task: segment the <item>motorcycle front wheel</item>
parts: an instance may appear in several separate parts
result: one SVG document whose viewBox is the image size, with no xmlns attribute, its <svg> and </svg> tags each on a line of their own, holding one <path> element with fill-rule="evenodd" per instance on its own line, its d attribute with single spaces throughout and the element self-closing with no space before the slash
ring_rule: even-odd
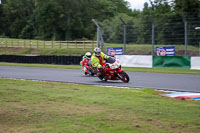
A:
<svg viewBox="0 0 200 133">
<path fill-rule="evenodd" d="M 118 76 L 123 82 L 128 83 L 129 82 L 129 78 L 128 74 L 124 71 L 120 71 L 122 72 L 118 73 Z"/>
</svg>

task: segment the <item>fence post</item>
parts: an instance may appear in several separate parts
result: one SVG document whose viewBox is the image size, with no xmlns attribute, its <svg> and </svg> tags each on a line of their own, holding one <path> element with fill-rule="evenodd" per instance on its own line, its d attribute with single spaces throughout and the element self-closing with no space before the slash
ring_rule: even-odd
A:
<svg viewBox="0 0 200 133">
<path fill-rule="evenodd" d="M 124 36 L 123 34 L 124 38 L 124 51 L 123 55 L 126 51 L 126 24 L 124 20 L 120 17 L 120 19 L 123 24 Z"/>
<path fill-rule="evenodd" d="M 185 46 L 185 56 L 187 56 L 187 48 L 188 44 L 187 31 L 187 21 L 185 17 L 184 19 L 184 32 Z"/>
<path fill-rule="evenodd" d="M 37 41 L 37 50 L 39 48 L 38 39 Z"/>
<path fill-rule="evenodd" d="M 60 46 L 59 47 L 61 50 L 62 46 L 61 41 L 59 41 Z"/>
<path fill-rule="evenodd" d="M 95 41 L 93 39 L 92 44 L 92 49 L 94 49 L 94 47 Z"/>
<path fill-rule="evenodd" d="M 200 41 L 199 43 L 199 57 L 200 55 Z"/>
<path fill-rule="evenodd" d="M 85 51 L 85 39 L 83 42 L 83 48 Z"/>
<path fill-rule="evenodd" d="M 24 39 L 24 47 L 25 49 L 25 45 L 26 41 Z"/>
<path fill-rule="evenodd" d="M 124 54 L 126 51 L 126 25 L 124 25 Z"/>
<path fill-rule="evenodd" d="M 45 48 L 45 40 L 43 43 L 43 48 Z"/>
<path fill-rule="evenodd" d="M 52 47 L 51 48 L 53 49 L 54 42 L 52 40 Z"/>
<path fill-rule="evenodd" d="M 97 20 L 93 19 L 92 20 L 95 24 L 97 27 L 97 44 L 99 45 L 97 45 L 100 49 L 100 31 L 101 33 L 100 27 L 96 21 Z"/>
<path fill-rule="evenodd" d="M 31 40 L 30 43 L 30 47 L 31 49 L 32 42 Z"/>
<path fill-rule="evenodd" d="M 155 26 L 153 21 L 152 24 L 152 57 L 154 54 L 154 46 L 155 40 L 154 42 L 155 37 L 154 39 L 155 35 L 154 37 L 155 33 Z"/>
<path fill-rule="evenodd" d="M 77 41 L 75 39 L 75 48 L 77 48 Z"/>
</svg>

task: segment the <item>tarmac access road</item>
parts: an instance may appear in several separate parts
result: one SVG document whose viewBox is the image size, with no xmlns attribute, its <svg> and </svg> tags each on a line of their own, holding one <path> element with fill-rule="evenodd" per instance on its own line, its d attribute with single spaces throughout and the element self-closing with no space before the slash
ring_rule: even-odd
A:
<svg viewBox="0 0 200 133">
<path fill-rule="evenodd" d="M 196 92 L 200 92 L 200 75 L 177 74 L 169 74 L 155 73 L 133 72 L 127 72 L 130 78 L 130 79 L 129 83 L 123 83 L 123 82 L 119 80 L 115 81 L 108 80 L 107 82 L 100 81 L 97 77 L 89 76 L 85 76 L 81 70 L 63 69 L 46 68 L 26 67 L 4 66 L 0 66 L 0 78 L 4 78 L 23 79 L 30 80 L 49 81 L 64 82 L 73 83 L 88 84 L 92 85 L 111 86 L 121 87 L 138 88 L 149 88 L 161 90 L 172 91 L 179 91 Z"/>
</svg>

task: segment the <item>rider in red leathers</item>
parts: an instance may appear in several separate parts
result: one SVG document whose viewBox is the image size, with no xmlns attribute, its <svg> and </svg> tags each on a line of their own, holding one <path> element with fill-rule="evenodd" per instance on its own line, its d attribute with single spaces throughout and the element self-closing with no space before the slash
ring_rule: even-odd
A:
<svg viewBox="0 0 200 133">
<path fill-rule="evenodd" d="M 83 58 L 83 59 L 80 63 L 82 67 L 82 68 L 87 76 L 88 73 L 88 70 L 86 68 L 87 64 L 88 66 L 91 59 L 91 54 L 92 53 L 88 52 L 85 54 L 85 58 Z"/>
</svg>

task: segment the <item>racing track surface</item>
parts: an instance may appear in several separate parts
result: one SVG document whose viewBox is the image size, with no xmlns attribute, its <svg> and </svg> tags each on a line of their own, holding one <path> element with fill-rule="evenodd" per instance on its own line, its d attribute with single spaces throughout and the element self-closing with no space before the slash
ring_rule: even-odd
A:
<svg viewBox="0 0 200 133">
<path fill-rule="evenodd" d="M 137 88 L 150 88 L 164 90 L 186 91 L 199 92 L 200 92 L 200 75 L 195 75 L 173 74 L 166 74 L 154 73 L 132 72 L 127 72 L 130 78 L 130 79 L 129 83 L 124 83 L 120 81 L 114 81 L 108 80 L 107 82 L 103 82 L 101 81 L 96 77 L 89 76 L 85 76 L 81 70 L 61 69 L 44 68 L 24 67 L 4 66 L 0 66 L 0 77 L 3 78 L 13 78 L 20 79 L 37 80 L 50 81 L 69 82 L 74 83 L 89 84 L 93 85 L 112 86 L 124 87 Z"/>
</svg>

